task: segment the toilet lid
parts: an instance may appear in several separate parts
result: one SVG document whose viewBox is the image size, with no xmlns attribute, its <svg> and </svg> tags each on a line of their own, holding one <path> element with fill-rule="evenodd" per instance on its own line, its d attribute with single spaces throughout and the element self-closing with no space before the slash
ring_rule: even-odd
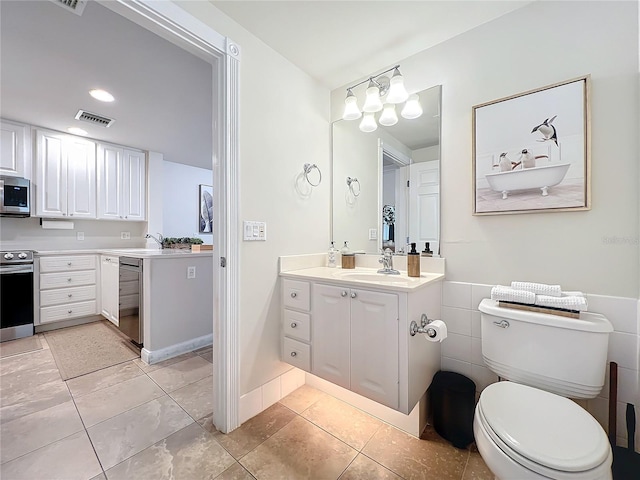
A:
<svg viewBox="0 0 640 480">
<path fill-rule="evenodd" d="M 484 389 L 480 397 L 478 406 L 481 410 L 488 426 L 505 444 L 519 455 L 545 467 L 566 472 L 576 472 L 588 470 L 601 464 L 608 458 L 610 447 L 605 432 L 595 419 L 578 405 L 566 398 L 527 386 L 505 381 L 492 384 Z"/>
</svg>

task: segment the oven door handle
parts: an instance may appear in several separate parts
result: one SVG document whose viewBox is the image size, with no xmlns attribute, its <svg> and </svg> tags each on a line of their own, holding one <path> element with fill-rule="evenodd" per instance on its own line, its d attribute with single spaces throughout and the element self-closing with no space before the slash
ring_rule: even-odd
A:
<svg viewBox="0 0 640 480">
<path fill-rule="evenodd" d="M 27 273 L 33 273 L 34 269 L 33 270 L 33 265 L 4 265 L 0 267 L 0 275 L 8 274 Z"/>
</svg>

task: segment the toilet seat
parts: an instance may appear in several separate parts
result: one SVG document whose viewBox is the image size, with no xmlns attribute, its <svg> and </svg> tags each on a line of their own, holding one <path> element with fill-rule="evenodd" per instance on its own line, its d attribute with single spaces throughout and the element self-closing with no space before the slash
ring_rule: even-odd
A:
<svg viewBox="0 0 640 480">
<path fill-rule="evenodd" d="M 594 418 L 571 400 L 551 393 L 511 382 L 499 382 L 489 386 L 481 393 L 476 415 L 483 428 L 496 446 L 514 461 L 526 468 L 541 475 L 552 478 L 602 478 L 601 473 L 610 468 L 611 452 L 607 437 L 604 431 Z"/>
</svg>

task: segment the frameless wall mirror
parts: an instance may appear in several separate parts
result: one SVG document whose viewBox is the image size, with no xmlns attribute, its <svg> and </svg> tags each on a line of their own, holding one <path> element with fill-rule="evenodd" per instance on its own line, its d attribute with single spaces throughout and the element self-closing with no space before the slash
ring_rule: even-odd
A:
<svg viewBox="0 0 640 480">
<path fill-rule="evenodd" d="M 397 253 L 406 253 L 407 243 L 416 242 L 420 250 L 424 250 L 426 241 L 434 253 L 439 253 L 440 221 L 440 171 L 441 85 L 418 92 L 423 112 L 421 117 L 410 120 L 400 117 L 397 124 L 389 127 L 379 126 L 374 132 L 364 133 L 359 128 L 359 121 L 336 120 L 332 126 L 332 238 L 338 249 L 347 241 L 351 250 L 377 254 L 381 248 L 388 248 Z M 353 182 L 354 177 L 358 182 L 357 186 Z"/>
</svg>

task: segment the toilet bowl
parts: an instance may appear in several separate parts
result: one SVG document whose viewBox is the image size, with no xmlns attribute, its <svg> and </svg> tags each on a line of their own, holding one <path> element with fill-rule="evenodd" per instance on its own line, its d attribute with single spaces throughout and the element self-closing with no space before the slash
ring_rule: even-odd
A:
<svg viewBox="0 0 640 480">
<path fill-rule="evenodd" d="M 493 384 L 484 389 L 477 404 L 474 419 L 474 433 L 479 452 L 489 468 L 498 480 L 532 480 L 537 479 L 578 480 L 611 480 L 612 455 L 606 434 L 596 420 L 577 404 L 564 397 L 518 383 L 505 381 Z"/>
</svg>

